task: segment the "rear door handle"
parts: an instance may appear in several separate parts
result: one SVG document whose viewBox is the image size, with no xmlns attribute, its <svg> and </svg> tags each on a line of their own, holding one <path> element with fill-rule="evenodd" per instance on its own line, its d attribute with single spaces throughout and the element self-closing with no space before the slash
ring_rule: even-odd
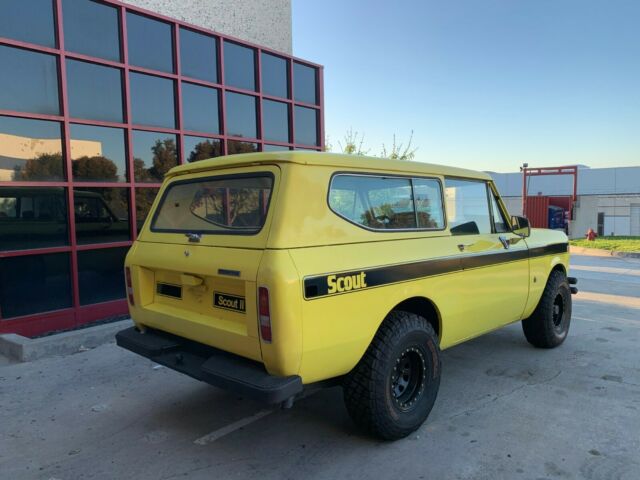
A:
<svg viewBox="0 0 640 480">
<path fill-rule="evenodd" d="M 459 244 L 457 245 L 458 249 L 462 252 L 463 251 L 467 248 L 471 247 L 471 246 L 475 244 L 471 243 L 468 243 L 470 244 Z"/>
</svg>

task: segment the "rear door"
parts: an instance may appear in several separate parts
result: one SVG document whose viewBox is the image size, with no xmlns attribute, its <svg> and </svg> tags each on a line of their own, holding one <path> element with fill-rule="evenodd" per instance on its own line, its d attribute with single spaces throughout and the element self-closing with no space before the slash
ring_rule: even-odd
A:
<svg viewBox="0 0 640 480">
<path fill-rule="evenodd" d="M 459 250 L 463 271 L 460 275 L 460 294 L 466 310 L 465 318 L 457 327 L 457 342 L 519 319 L 524 309 L 528 295 L 529 267 L 527 246 L 521 238 L 511 232 L 509 226 L 492 190 L 487 182 L 479 180 L 445 178 L 445 200 L 449 228 Z"/>
<path fill-rule="evenodd" d="M 163 188 L 136 244 L 127 261 L 137 270 L 134 288 L 139 289 L 141 305 L 136 314 L 136 320 L 144 324 L 257 360 L 261 359 L 256 308 L 256 279 L 268 235 L 279 177 L 279 169 L 275 166 L 257 166 L 226 171 L 177 177 Z"/>
</svg>

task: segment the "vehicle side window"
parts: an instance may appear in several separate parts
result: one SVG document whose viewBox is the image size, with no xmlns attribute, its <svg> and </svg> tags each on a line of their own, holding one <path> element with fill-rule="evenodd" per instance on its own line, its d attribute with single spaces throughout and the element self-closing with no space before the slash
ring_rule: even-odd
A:
<svg viewBox="0 0 640 480">
<path fill-rule="evenodd" d="M 418 228 L 428 228 L 439 229 L 444 228 L 444 214 L 442 206 L 442 195 L 440 182 L 433 179 L 413 179 L 414 197 L 416 207 L 418 223 Z"/>
<path fill-rule="evenodd" d="M 337 175 L 333 178 L 329 194 L 329 205 L 334 212 L 352 222 L 369 228 L 383 230 L 428 229 L 444 228 L 444 217 L 441 199 L 440 183 L 434 179 L 416 179 L 393 177 L 379 177 L 368 175 Z"/>
<path fill-rule="evenodd" d="M 495 230 L 495 233 L 505 233 L 510 231 L 509 224 L 506 220 L 503 214 L 501 209 L 499 207 L 497 199 L 494 194 L 490 191 L 490 196 L 492 204 L 492 211 Z"/>
<path fill-rule="evenodd" d="M 479 181 L 452 179 L 445 179 L 445 199 L 447 216 L 451 233 L 454 235 L 483 234 L 492 233 L 491 219 L 490 215 L 486 183 L 483 181 Z"/>
<path fill-rule="evenodd" d="M 17 198 L 13 197 L 4 197 L 0 199 L 0 218 L 17 218 Z"/>
</svg>

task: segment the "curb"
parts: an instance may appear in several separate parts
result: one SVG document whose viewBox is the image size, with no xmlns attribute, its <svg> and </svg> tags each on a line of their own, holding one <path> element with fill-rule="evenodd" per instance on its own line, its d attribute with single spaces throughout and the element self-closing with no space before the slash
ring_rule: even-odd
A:
<svg viewBox="0 0 640 480">
<path fill-rule="evenodd" d="M 47 336 L 33 339 L 16 334 L 6 334 L 0 335 L 0 354 L 14 361 L 21 362 L 27 362 L 43 358 L 61 355 L 67 355 L 90 349 L 115 340 L 115 334 L 122 329 L 132 326 L 131 318 L 120 321 Z"/>
<path fill-rule="evenodd" d="M 594 256 L 600 256 L 625 258 L 640 259 L 640 252 L 633 252 L 613 251 L 601 249 L 594 248 L 590 248 L 574 246 L 570 246 L 570 253 L 587 255 Z"/>
</svg>

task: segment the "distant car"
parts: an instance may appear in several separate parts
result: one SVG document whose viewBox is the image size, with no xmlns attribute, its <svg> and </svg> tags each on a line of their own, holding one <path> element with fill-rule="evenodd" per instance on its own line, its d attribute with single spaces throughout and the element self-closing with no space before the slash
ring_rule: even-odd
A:
<svg viewBox="0 0 640 480">
<path fill-rule="evenodd" d="M 490 176 L 484 173 L 423 163 L 305 152 L 274 152 L 223 157 L 176 167 L 169 172 L 139 236 L 127 254 L 125 272 L 130 313 L 136 326 L 117 333 L 118 345 L 192 377 L 267 402 L 289 405 L 305 386 L 327 381 L 342 384 L 347 409 L 356 423 L 379 438 L 396 439 L 408 435 L 425 421 L 435 402 L 441 377 L 441 350 L 521 319 L 526 339 L 536 347 L 550 348 L 562 344 L 570 328 L 572 279 L 567 277 L 569 258 L 567 237 L 563 232 L 530 228 L 525 217 L 509 217 Z"/>
</svg>

